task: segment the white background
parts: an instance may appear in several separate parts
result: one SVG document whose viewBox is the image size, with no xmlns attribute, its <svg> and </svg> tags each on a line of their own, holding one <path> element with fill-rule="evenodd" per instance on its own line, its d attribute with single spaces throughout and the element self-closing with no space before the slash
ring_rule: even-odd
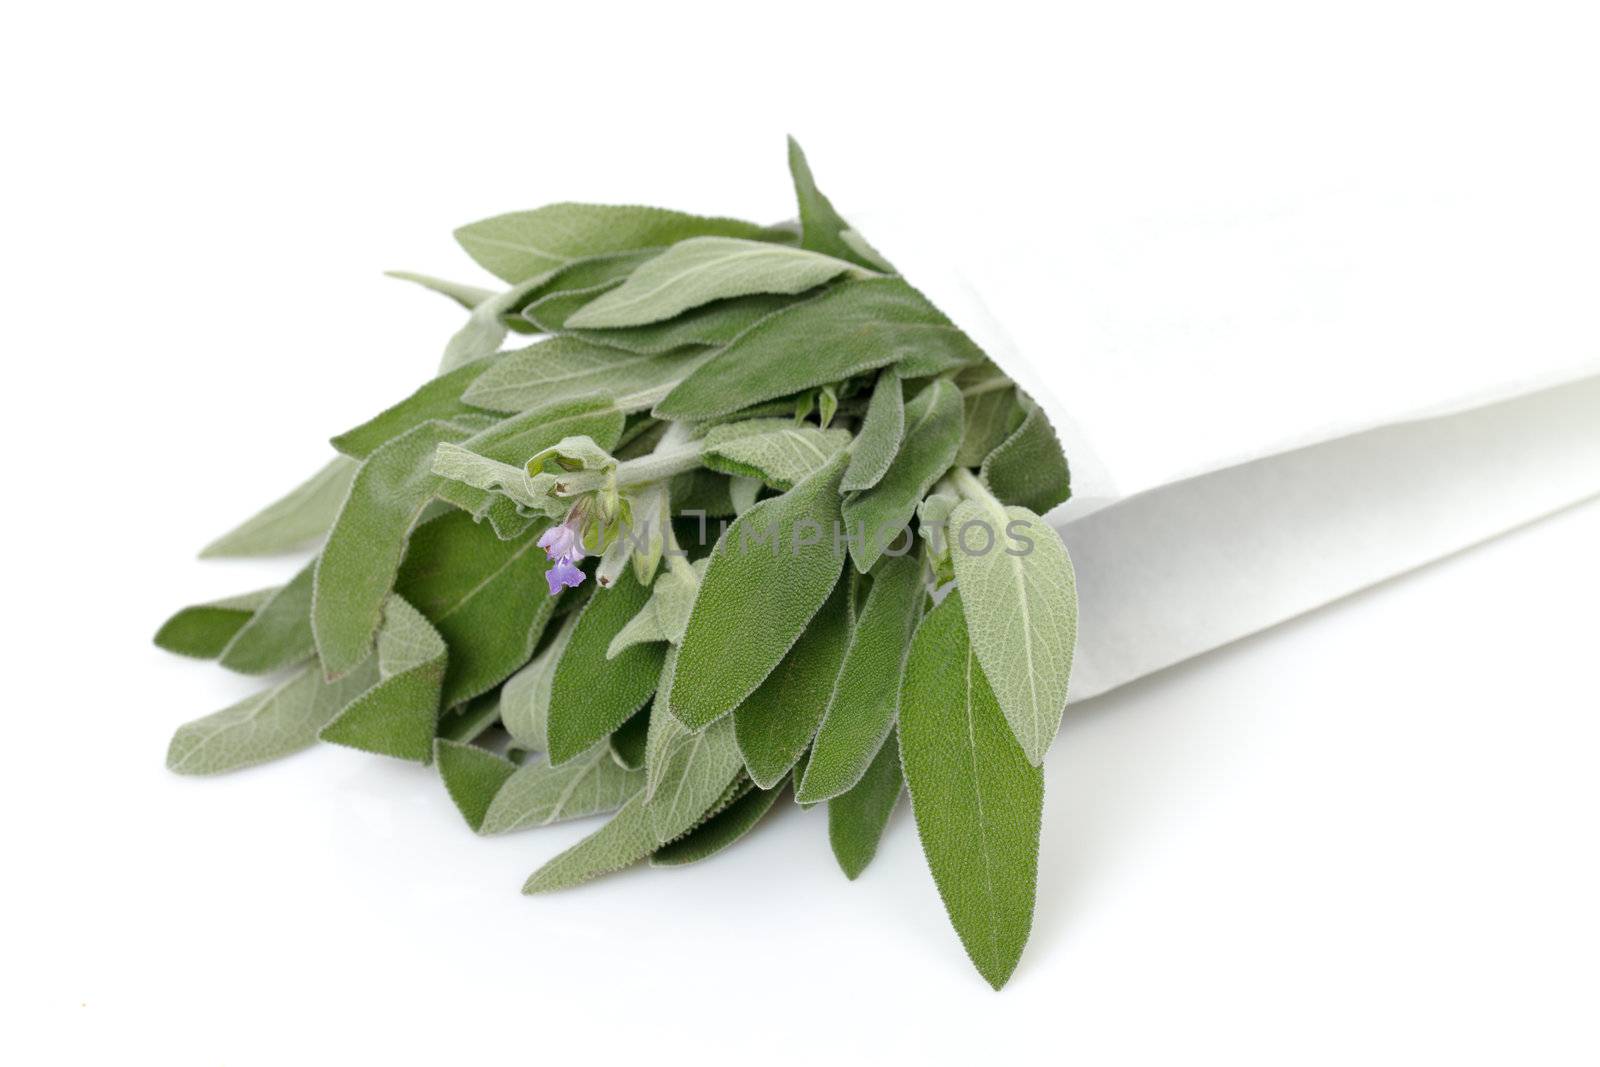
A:
<svg viewBox="0 0 1600 1067">
<path fill-rule="evenodd" d="M 836 204 L 906 204 L 984 219 L 986 197 L 1094 218 L 1099 203 L 1148 201 L 1157 215 L 1239 210 L 1453 164 L 1527 181 L 1530 154 L 1551 170 L 1595 128 L 1552 119 L 1595 101 L 1595 26 L 1573 5 L 1114 5 L 1115 14 L 1016 8 L 599 5 L 563 14 L 534 5 L 51 5 L 2 16 L 4 353 L 7 361 L 9 761 L 0 779 L 10 868 L 0 890 L 0 1052 L 9 1062 L 324 1063 L 368 1049 L 377 1063 L 664 1057 L 768 1062 L 951 1061 L 1047 1054 L 1075 1062 L 1594 1062 L 1600 949 L 1595 627 L 1600 508 L 1592 504 L 1072 710 L 1048 767 L 1036 932 L 1011 986 L 996 996 L 972 973 L 947 925 L 902 809 L 875 864 L 853 885 L 831 866 L 822 811 L 786 810 L 732 853 L 687 871 L 635 871 L 548 899 L 517 894 L 523 876 L 589 826 L 479 841 L 467 832 L 429 771 L 331 748 L 218 780 L 179 780 L 161 767 L 170 730 L 247 692 L 248 683 L 153 650 L 148 636 L 173 607 L 278 581 L 293 564 L 197 564 L 195 548 L 317 467 L 324 441 L 427 376 L 459 315 L 447 302 L 378 276 L 391 267 L 475 279 L 448 233 L 466 220 L 558 199 L 633 201 L 774 220 L 791 212 L 781 135 L 798 134 Z M 1095 264 L 1063 248 L 1075 273 Z"/>
</svg>

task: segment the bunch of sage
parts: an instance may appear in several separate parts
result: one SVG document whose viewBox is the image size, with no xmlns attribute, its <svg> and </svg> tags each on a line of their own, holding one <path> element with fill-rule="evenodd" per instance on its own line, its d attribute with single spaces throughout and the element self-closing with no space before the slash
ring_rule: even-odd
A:
<svg viewBox="0 0 1600 1067">
<path fill-rule="evenodd" d="M 167 754 L 172 771 L 208 775 L 278 758 L 322 740 L 434 766 L 472 831 L 490 835 L 613 811 L 600 829 L 531 874 L 525 893 L 563 888 L 646 859 L 656 867 L 693 863 L 731 846 L 760 822 L 786 788 L 803 808 L 825 801 L 832 850 L 850 879 L 865 869 L 904 789 L 942 901 L 975 966 L 996 989 L 1011 976 L 1031 927 L 1042 803 L 1042 760 L 1063 715 L 1076 629 L 1074 573 L 1061 540 L 1039 516 L 1069 496 L 1067 464 L 1045 415 L 982 351 L 851 229 L 816 186 L 799 146 L 789 143 L 799 221 L 772 226 L 643 207 L 564 203 L 479 221 L 456 232 L 468 255 L 510 287 L 494 291 L 405 274 L 469 309 L 434 378 L 332 443 L 338 455 L 306 482 L 203 550 L 202 556 L 252 556 L 322 545 L 286 584 L 180 610 L 156 634 L 158 646 L 273 680 L 260 694 L 179 728 Z M 539 335 L 524 347 L 503 347 L 512 334 Z"/>
</svg>

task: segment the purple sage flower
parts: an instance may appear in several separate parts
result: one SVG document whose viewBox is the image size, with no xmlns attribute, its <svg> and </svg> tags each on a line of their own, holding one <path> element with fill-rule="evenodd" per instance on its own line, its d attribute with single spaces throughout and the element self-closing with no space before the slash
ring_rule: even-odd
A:
<svg viewBox="0 0 1600 1067">
<path fill-rule="evenodd" d="M 563 587 L 578 587 L 583 581 L 586 575 L 571 560 L 563 556 L 547 571 L 546 577 L 551 597 L 559 594 Z"/>
<path fill-rule="evenodd" d="M 546 551 L 548 559 L 581 559 L 584 555 L 581 544 L 581 539 L 576 529 L 574 519 L 570 516 L 563 524 L 549 527 L 536 543 Z"/>
</svg>

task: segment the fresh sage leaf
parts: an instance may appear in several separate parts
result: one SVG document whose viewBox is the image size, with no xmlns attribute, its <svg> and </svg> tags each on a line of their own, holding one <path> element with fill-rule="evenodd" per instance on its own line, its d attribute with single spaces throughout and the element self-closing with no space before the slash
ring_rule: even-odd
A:
<svg viewBox="0 0 1600 1067">
<path fill-rule="evenodd" d="M 302 662 L 315 653 L 311 622 L 312 589 L 315 565 L 314 560 L 305 566 L 285 585 L 276 591 L 234 635 L 219 655 L 219 663 L 227 669 L 247 674 L 265 674 Z"/>
<path fill-rule="evenodd" d="M 398 595 L 390 595 L 384 610 L 384 621 L 377 638 L 378 682 L 347 705 L 319 734 L 320 739 L 379 754 L 422 763 L 430 759 L 439 715 L 441 687 L 445 677 L 446 647 L 440 635 L 418 611 Z"/>
<path fill-rule="evenodd" d="M 456 707 L 444 710 L 438 717 L 436 738 L 462 743 L 474 742 L 500 723 L 500 712 L 498 693 L 488 693 Z"/>
<path fill-rule="evenodd" d="M 842 516 L 851 536 L 851 553 L 858 571 L 867 573 L 893 544 L 903 540 L 910 549 L 910 536 L 904 533 L 926 491 L 952 466 L 962 433 L 962 406 L 959 391 L 947 380 L 934 380 L 906 405 L 904 443 L 888 470 L 874 486 L 844 501 Z"/>
<path fill-rule="evenodd" d="M 431 470 L 448 483 L 459 483 L 460 490 L 446 484 L 437 490 L 440 498 L 460 507 L 477 521 L 494 511 L 494 497 L 502 497 L 513 506 L 554 520 L 563 517 L 570 504 L 551 495 L 548 491 L 554 480 L 541 487 L 528 473 L 525 466 L 499 462 L 480 455 L 458 445 L 440 443 L 435 452 Z"/>
<path fill-rule="evenodd" d="M 665 321 L 632 327 L 597 330 L 572 330 L 567 336 L 643 354 L 657 354 L 692 345 L 721 347 L 769 315 L 793 302 L 791 297 L 771 294 L 757 294 L 711 302 Z M 561 316 L 561 324 L 566 325 L 566 316 Z"/>
<path fill-rule="evenodd" d="M 741 762 L 731 719 L 724 718 L 706 729 L 683 737 L 675 744 L 668 745 L 657 788 L 649 795 L 646 807 L 657 843 L 666 844 L 696 826 L 725 794 L 728 787 L 740 772 Z M 652 717 L 673 717 L 658 705 L 652 709 Z"/>
<path fill-rule="evenodd" d="M 652 207 L 559 203 L 533 210 L 500 215 L 458 228 L 455 238 L 476 262 L 509 284 L 524 281 L 561 267 L 573 259 L 665 246 L 698 236 L 717 235 L 758 240 L 770 233 L 762 227 L 735 219 L 702 217 Z"/>
<path fill-rule="evenodd" d="M 656 578 L 649 598 L 641 609 L 616 634 L 607 649 L 607 659 L 613 659 L 631 647 L 652 642 L 680 643 L 708 561 L 700 560 L 683 570 L 669 568 Z"/>
<path fill-rule="evenodd" d="M 482 832 L 487 814 L 501 788 L 519 770 L 512 761 L 487 750 L 468 743 L 439 738 L 435 743 L 434 759 L 449 796 L 473 832 Z"/>
<path fill-rule="evenodd" d="M 702 440 L 701 459 L 708 467 L 735 476 L 757 478 L 773 488 L 786 491 L 825 465 L 836 454 L 850 444 L 852 434 L 842 429 L 823 430 L 809 425 L 797 425 L 786 419 L 756 419 L 713 426 Z"/>
<path fill-rule="evenodd" d="M 463 398 L 471 404 L 494 411 L 512 413 L 599 394 L 617 398 L 652 392 L 680 381 L 707 356 L 702 349 L 646 355 L 590 343 L 567 336 L 558 336 L 503 355 L 467 388 Z"/>
<path fill-rule="evenodd" d="M 1018 505 L 1042 515 L 1070 497 L 1070 477 L 1065 456 L 1044 412 L 1030 399 L 1023 404 L 1025 417 L 1012 433 L 984 459 L 981 470 L 982 479 L 992 493 L 1004 503 Z"/>
<path fill-rule="evenodd" d="M 547 729 L 551 689 L 556 669 L 582 613 L 574 611 L 563 620 L 552 638 L 533 660 L 506 681 L 501 691 L 501 715 L 504 726 L 515 742 L 530 751 L 543 752 L 548 750 Z"/>
<path fill-rule="evenodd" d="M 647 701 L 654 690 L 661 669 L 664 650 L 656 644 L 635 645 L 609 660 L 606 653 L 613 639 L 649 599 L 649 589 L 639 584 L 630 571 L 625 571 L 613 587 L 595 594 L 582 610 L 552 680 L 547 729 L 551 763 L 560 764 L 579 755 L 620 726 Z"/>
<path fill-rule="evenodd" d="M 1044 778 L 1015 741 L 967 637 L 960 591 L 953 592 L 922 620 L 908 658 L 899 723 L 901 756 L 923 850 L 949 916 L 976 968 L 995 989 L 1004 985 L 1014 970 L 1030 932 L 1034 903 Z"/>
<path fill-rule="evenodd" d="M 454 423 L 431 421 L 413 428 L 376 450 L 362 465 L 317 562 L 313 586 L 312 627 L 322 666 L 330 677 L 338 677 L 367 659 L 380 622 L 383 604 L 392 588 L 410 533 L 441 481 L 431 470 L 433 454 L 439 442 L 468 439 L 471 430 Z"/>
<path fill-rule="evenodd" d="M 848 492 L 870 489 L 880 481 L 899 452 L 905 431 L 905 416 L 902 385 L 898 375 L 885 371 L 878 375 L 841 488 Z"/>
<path fill-rule="evenodd" d="M 927 595 L 921 561 L 914 555 L 886 558 L 874 569 L 872 585 L 854 629 L 838 678 L 827 700 L 826 711 L 815 738 L 805 777 L 796 790 L 796 799 L 808 803 L 839 796 L 857 785 L 895 724 L 904 661 Z"/>
<path fill-rule="evenodd" d="M 173 736 L 167 755 L 167 768 L 180 774 L 205 775 L 235 770 L 286 756 L 315 744 L 319 732 L 340 710 L 370 685 L 376 674 L 375 659 L 335 682 L 326 682 L 317 664 L 310 664 L 286 680 L 215 713 L 182 726 Z"/>
<path fill-rule="evenodd" d="M 860 780 L 847 791 L 830 799 L 828 803 L 829 840 L 836 859 L 848 879 L 855 880 L 875 856 L 884 830 L 902 791 L 903 777 L 898 741 L 895 734 L 890 732 Z"/>
<path fill-rule="evenodd" d="M 798 295 L 843 275 L 864 277 L 872 275 L 849 262 L 783 245 L 728 237 L 699 237 L 682 241 L 639 266 L 622 285 L 595 298 L 565 320 L 568 329 L 598 329 L 637 326 L 668 320 L 686 311 L 719 300 L 758 294 Z"/>
<path fill-rule="evenodd" d="M 851 262 L 876 271 L 890 269 L 880 259 L 863 256 L 862 251 L 847 241 L 842 235 L 851 228 L 817 186 L 805 155 L 797 141 L 791 136 L 788 140 L 788 162 L 797 198 L 801 228 L 801 247 Z"/>
<path fill-rule="evenodd" d="M 1073 568 L 1064 545 L 1055 531 L 1027 508 L 1003 506 L 991 498 L 985 501 L 963 500 L 952 513 L 949 537 L 956 581 L 961 591 L 971 644 L 1005 716 L 1029 761 L 1039 766 L 1058 729 L 1066 701 L 1076 635 L 1077 601 Z"/>
<path fill-rule="evenodd" d="M 154 644 L 167 651 L 200 659 L 216 659 L 233 638 L 277 590 L 269 588 L 183 608 L 165 621 L 154 636 Z"/>
<path fill-rule="evenodd" d="M 700 729 L 723 716 L 747 698 L 784 657 L 833 590 L 844 562 L 845 546 L 834 535 L 840 521 L 838 487 L 848 454 L 841 451 L 825 466 L 781 496 L 762 501 L 738 517 L 715 546 L 686 628 L 670 698 L 670 710 L 692 729 Z"/>
<path fill-rule="evenodd" d="M 480 829 L 483 834 L 500 834 L 615 810 L 643 787 L 644 771 L 623 769 L 612 757 L 607 745 L 601 743 L 579 757 L 559 766 L 543 762 L 521 766 L 501 785 L 488 807 Z"/>
<path fill-rule="evenodd" d="M 965 419 L 962 441 L 956 457 L 957 466 L 977 467 L 1016 430 L 1023 420 L 1025 412 L 1018 402 L 1014 384 L 994 363 L 987 361 L 980 365 L 962 370 L 954 379 L 962 393 Z"/>
<path fill-rule="evenodd" d="M 283 553 L 306 547 L 328 532 L 339 512 L 360 464 L 347 457 L 337 456 L 305 482 L 237 527 L 212 542 L 200 552 L 201 558 L 248 557 Z"/>
<path fill-rule="evenodd" d="M 331 439 L 333 446 L 343 454 L 359 459 L 367 458 L 382 445 L 432 419 L 449 420 L 465 414 L 483 414 L 479 409 L 463 401 L 463 394 L 476 379 L 492 366 L 495 361 L 479 359 L 435 377 L 407 397 L 366 422 Z"/>
<path fill-rule="evenodd" d="M 545 595 L 543 575 L 545 560 L 533 531 L 514 541 L 502 541 L 461 513 L 450 512 L 417 527 L 396 579 L 396 589 L 431 622 L 451 650 L 443 688 L 443 705 L 454 706 L 490 690 L 527 663 L 554 611 L 555 599 Z"/>
<path fill-rule="evenodd" d="M 657 867 L 681 866 L 707 859 L 725 850 L 748 834 L 774 806 L 781 790 L 750 788 L 731 804 L 686 835 L 656 850 L 650 858 L 651 865 Z"/>
<path fill-rule="evenodd" d="M 780 663 L 734 711 L 735 736 L 748 774 L 760 789 L 774 789 L 795 765 L 810 744 L 836 684 L 852 630 L 852 617 L 847 605 L 850 583 L 848 579 L 838 582 L 836 589 Z"/>
<path fill-rule="evenodd" d="M 628 770 L 642 770 L 645 764 L 649 714 L 648 708 L 642 708 L 611 734 L 607 742 L 609 753 L 616 764 Z"/>
<path fill-rule="evenodd" d="M 587 436 L 603 449 L 613 449 L 623 430 L 625 415 L 610 399 L 591 396 L 539 406 L 498 422 L 460 442 L 463 448 L 495 461 L 516 465 L 525 464 L 531 457 L 552 447 L 566 437 Z"/>
<path fill-rule="evenodd" d="M 467 310 L 472 310 L 495 295 L 493 291 L 407 271 L 386 271 L 386 276 L 414 283 L 451 299 Z"/>
<path fill-rule="evenodd" d="M 574 887 L 601 875 L 616 871 L 645 859 L 658 846 L 648 811 L 640 794 L 635 794 L 597 831 L 555 857 L 530 876 L 523 886 L 523 894 L 533 894 Z"/>
<path fill-rule="evenodd" d="M 982 352 L 923 296 L 899 278 L 879 278 L 836 285 L 817 296 L 775 312 L 745 331 L 694 371 L 654 408 L 659 418 L 704 421 L 910 359 L 930 360 L 930 352 L 969 363 L 982 360 Z"/>
</svg>

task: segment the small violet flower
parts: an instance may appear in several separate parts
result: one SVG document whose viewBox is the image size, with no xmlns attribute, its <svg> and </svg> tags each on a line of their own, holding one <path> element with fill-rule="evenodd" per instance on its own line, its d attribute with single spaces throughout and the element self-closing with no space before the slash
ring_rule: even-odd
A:
<svg viewBox="0 0 1600 1067">
<path fill-rule="evenodd" d="M 575 508 L 573 513 L 560 525 L 547 529 L 537 543 L 554 563 L 546 574 L 550 595 L 555 596 L 565 587 L 577 587 L 583 582 L 585 575 L 574 563 L 584 557 L 581 536 L 578 529 L 582 517 Z"/>
<path fill-rule="evenodd" d="M 562 557 L 545 573 L 551 597 L 557 595 L 563 587 L 577 587 L 583 582 L 585 574 L 566 557 Z"/>
</svg>

